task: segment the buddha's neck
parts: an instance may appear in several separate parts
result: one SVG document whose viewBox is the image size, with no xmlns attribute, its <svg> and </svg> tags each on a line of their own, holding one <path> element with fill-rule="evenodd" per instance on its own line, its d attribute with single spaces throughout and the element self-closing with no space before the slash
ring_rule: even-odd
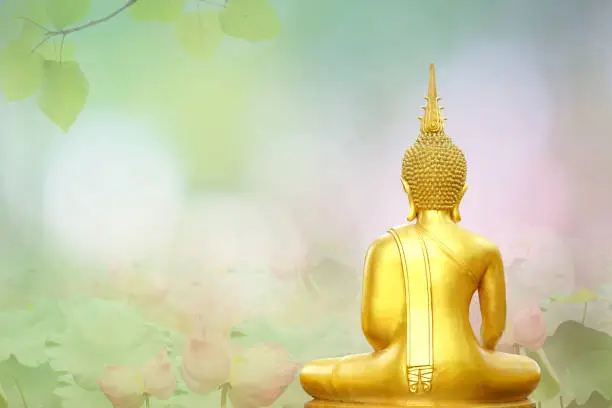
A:
<svg viewBox="0 0 612 408">
<path fill-rule="evenodd" d="M 417 211 L 417 223 L 425 225 L 455 223 L 452 219 L 450 211 L 428 210 Z"/>
</svg>

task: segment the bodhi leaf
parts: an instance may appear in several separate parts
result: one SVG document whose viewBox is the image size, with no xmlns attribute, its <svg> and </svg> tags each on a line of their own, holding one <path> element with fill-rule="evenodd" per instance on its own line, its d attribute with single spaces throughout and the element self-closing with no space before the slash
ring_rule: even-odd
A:
<svg viewBox="0 0 612 408">
<path fill-rule="evenodd" d="M 175 21 L 180 17 L 187 0 L 139 0 L 129 9 L 128 13 L 134 20 L 146 22 L 159 22 L 166 23 Z"/>
<path fill-rule="evenodd" d="M 547 339 L 544 349 L 556 373 L 567 373 L 562 382 L 562 387 L 572 391 L 578 404 L 583 405 L 594 391 L 598 391 L 608 400 L 612 399 L 612 377 L 608 374 L 612 363 L 612 337 L 606 333 L 586 327 L 582 324 L 574 321 L 566 321 L 560 325 L 556 332 Z"/>
<path fill-rule="evenodd" d="M 0 39 L 14 39 L 19 35 L 23 22 L 18 17 L 23 15 L 28 11 L 27 2 L 23 0 L 5 0 L 4 2 L 0 2 Z"/>
<path fill-rule="evenodd" d="M 0 90 L 4 93 L 5 97 L 8 101 L 17 101 L 25 99 L 33 95 L 36 90 L 40 88 L 43 81 L 44 65 L 44 60 L 42 56 L 36 53 L 31 53 L 29 49 L 20 42 L 13 42 L 6 45 L 0 52 Z"/>
<path fill-rule="evenodd" d="M 276 12 L 268 0 L 229 0 L 228 4 L 220 13 L 220 21 L 222 29 L 227 35 L 252 42 L 256 42 L 266 40 L 278 36 L 281 31 L 281 24 Z"/>
<path fill-rule="evenodd" d="M 61 40 L 56 41 L 49 41 L 44 44 L 35 51 L 42 56 L 45 60 L 61 62 L 59 61 L 74 61 L 76 52 L 76 44 L 71 42 L 65 41 L 62 45 Z"/>
<path fill-rule="evenodd" d="M 40 38 L 44 31 L 38 25 L 46 26 L 49 21 L 46 15 L 46 10 L 45 5 L 38 0 L 5 0 L 0 2 L 0 39 L 5 39 L 12 40 L 23 35 L 22 31 L 27 28 L 36 27 Z"/>
<path fill-rule="evenodd" d="M 215 10 L 206 10 L 199 12 L 192 12 L 184 13 L 177 22 L 175 28 L 175 32 L 178 40 L 182 47 L 193 57 L 208 60 L 212 59 L 223 40 L 225 36 L 219 23 L 219 13 Z"/>
<path fill-rule="evenodd" d="M 59 398 L 53 394 L 57 386 L 58 375 L 47 363 L 33 368 L 24 366 L 15 358 L 11 357 L 0 364 L 0 384 L 4 389 L 9 406 L 20 407 L 25 406 L 29 407 L 58 408 L 62 405 Z"/>
<path fill-rule="evenodd" d="M 56 29 L 61 29 L 76 24 L 85 18 L 89 13 L 91 6 L 91 0 L 46 0 L 46 11 L 50 21 Z"/>
<path fill-rule="evenodd" d="M 67 62 L 45 61 L 45 75 L 42 87 L 42 91 L 38 99 L 38 104 L 41 110 L 55 123 L 63 130 L 67 133 L 83 109 L 85 105 L 89 91 L 88 83 L 78 63 L 73 61 Z"/>
<path fill-rule="evenodd" d="M 565 303 L 584 303 L 593 301 L 599 298 L 597 294 L 587 289 L 581 289 L 566 297 L 551 297 L 552 302 L 553 301 Z"/>
</svg>

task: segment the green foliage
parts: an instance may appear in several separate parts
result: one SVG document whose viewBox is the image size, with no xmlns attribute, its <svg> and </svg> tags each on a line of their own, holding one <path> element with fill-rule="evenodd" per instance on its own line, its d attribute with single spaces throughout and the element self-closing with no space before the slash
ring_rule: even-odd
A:
<svg viewBox="0 0 612 408">
<path fill-rule="evenodd" d="M 30 24 L 25 22 L 19 17 L 26 17 L 32 19 L 40 24 L 45 24 L 47 21 L 37 21 L 42 17 L 46 17 L 45 11 L 41 4 L 33 0 L 5 0 L 4 2 L 0 2 L 0 39 L 4 39 L 13 40 L 22 34 L 22 28 Z"/>
<path fill-rule="evenodd" d="M 4 392 L 2 386 L 0 386 L 0 408 L 8 408 L 8 401 Z"/>
<path fill-rule="evenodd" d="M 47 362 L 48 358 L 45 352 L 45 346 L 50 336 L 63 328 L 63 320 L 57 302 L 42 302 L 34 307 L 26 310 L 8 310 L 0 313 L 0 325 L 2 333 L 0 340 L 0 361 L 7 359 L 12 354 L 23 364 L 31 367 Z"/>
<path fill-rule="evenodd" d="M 51 40 L 46 42 L 35 51 L 42 56 L 45 60 L 58 62 L 73 61 L 75 60 L 76 50 L 76 44 L 72 42 L 66 41 L 62 44 L 61 40 Z"/>
<path fill-rule="evenodd" d="M 220 21 L 222 29 L 227 35 L 252 42 L 264 41 L 270 39 L 279 35 L 281 31 L 281 24 L 276 12 L 268 0 L 229 0 L 227 7 L 220 12 Z"/>
<path fill-rule="evenodd" d="M 542 402 L 545 402 L 550 400 L 557 396 L 561 391 L 561 385 L 547 360 L 541 356 L 538 352 L 534 352 L 529 350 L 525 350 L 526 355 L 537 362 L 541 369 L 541 379 L 537 389 L 535 391 L 530 397 L 534 400 Z"/>
<path fill-rule="evenodd" d="M 182 12 L 187 0 L 139 0 L 129 9 L 128 13 L 134 20 L 146 22 L 161 22 L 165 23 L 169 22 L 173 22 L 180 18 Z"/>
<path fill-rule="evenodd" d="M 84 19 L 89 13 L 91 6 L 91 0 L 46 0 L 46 6 L 47 16 L 55 28 L 62 29 L 75 24 Z"/>
<path fill-rule="evenodd" d="M 58 374 L 50 367 L 48 363 L 34 367 L 27 367 L 22 365 L 16 358 L 13 357 L 0 363 L 0 384 L 5 392 L 9 406 L 20 407 L 24 406 L 31 407 L 54 408 L 60 408 L 61 404 L 60 399 L 53 393 L 58 384 Z"/>
<path fill-rule="evenodd" d="M 108 365 L 122 365 L 135 367 L 146 363 L 168 344 L 166 333 L 144 320 L 139 310 L 125 303 L 91 298 L 78 298 L 63 302 L 61 308 L 66 317 L 67 329 L 56 336 L 53 340 L 57 345 L 47 349 L 51 364 L 56 370 L 71 373 L 79 386 L 92 391 L 98 389 L 96 381 L 103 373 L 104 367 Z"/>
<path fill-rule="evenodd" d="M 155 401 L 155 406 L 163 408 L 194 408 L 215 407 L 219 406 L 220 400 L 220 392 L 212 392 L 206 395 L 199 395 L 191 392 L 189 393 L 184 393 L 177 395 L 166 401 Z M 79 408 L 75 406 L 74 408 Z"/>
<path fill-rule="evenodd" d="M 17 101 L 25 99 L 33 95 L 40 87 L 43 81 L 43 76 L 44 59 L 39 53 L 31 53 L 29 49 L 20 41 L 15 41 L 7 44 L 0 52 L 0 89 L 8 101 Z"/>
<path fill-rule="evenodd" d="M 566 408 L 608 408 L 612 407 L 612 402 L 604 398 L 600 393 L 594 392 L 584 404 L 579 404 L 575 401 L 572 401 Z"/>
<path fill-rule="evenodd" d="M 55 391 L 55 395 L 62 399 L 62 408 L 107 408 L 111 405 L 108 400 L 100 390 L 87 390 L 76 385 L 69 385 L 71 386 L 60 387 Z"/>
<path fill-rule="evenodd" d="M 551 297 L 552 302 L 553 301 L 565 303 L 584 303 L 593 301 L 598 299 L 598 295 L 595 293 L 587 289 L 581 289 L 566 297 Z"/>
<path fill-rule="evenodd" d="M 241 331 L 236 329 L 233 329 L 231 332 L 230 337 L 234 339 L 236 338 L 240 338 L 248 336 L 247 335 Z"/>
<path fill-rule="evenodd" d="M 206 60 L 212 59 L 223 40 L 225 36 L 219 23 L 219 13 L 215 10 L 206 10 L 199 12 L 193 12 L 183 13 L 181 17 L 176 23 L 175 30 L 177 38 L 182 47 L 193 57 Z"/>
<path fill-rule="evenodd" d="M 582 324 L 574 321 L 568 321 L 561 324 L 557 330 L 546 342 L 544 349 L 556 373 L 568 373 L 566 377 L 561 380 L 563 389 L 571 390 L 578 404 L 583 405 L 595 390 L 608 400 L 612 400 L 612 378 L 609 374 L 612 363 L 612 337 L 605 333 L 586 327 Z"/>
<path fill-rule="evenodd" d="M 63 130 L 67 132 L 74 123 L 84 107 L 86 102 L 89 91 L 89 85 L 78 63 L 73 61 L 67 62 L 45 61 L 45 75 L 42 87 L 42 91 L 38 99 L 38 104 L 41 110 L 55 123 Z"/>
</svg>

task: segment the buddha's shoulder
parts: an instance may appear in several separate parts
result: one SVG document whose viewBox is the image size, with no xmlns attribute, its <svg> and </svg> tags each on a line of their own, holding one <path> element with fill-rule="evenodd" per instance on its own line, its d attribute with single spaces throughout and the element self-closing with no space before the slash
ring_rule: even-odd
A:
<svg viewBox="0 0 612 408">
<path fill-rule="evenodd" d="M 455 224 L 450 231 L 448 230 L 439 231 L 445 239 L 446 243 L 452 246 L 458 245 L 465 247 L 469 247 L 482 254 L 487 253 L 494 253 L 499 251 L 495 243 L 482 235 L 464 228 Z M 402 239 L 410 239 L 411 232 L 415 230 L 415 224 L 403 224 L 391 228 L 372 242 L 370 246 L 371 250 L 383 251 L 388 248 L 395 251 L 396 245 L 394 234 Z"/>
<path fill-rule="evenodd" d="M 496 244 L 487 238 L 482 235 L 472 231 L 463 228 L 457 225 L 457 229 L 463 237 L 465 241 L 470 243 L 470 244 L 484 253 L 498 253 L 499 250 Z"/>
<path fill-rule="evenodd" d="M 376 252 L 382 254 L 389 251 L 395 255 L 397 251 L 397 246 L 396 239 L 393 233 L 394 232 L 401 236 L 405 235 L 406 233 L 415 227 L 411 224 L 405 224 L 403 225 L 395 226 L 389 229 L 384 233 L 379 236 L 373 241 L 371 243 L 369 249 L 369 253 Z"/>
</svg>

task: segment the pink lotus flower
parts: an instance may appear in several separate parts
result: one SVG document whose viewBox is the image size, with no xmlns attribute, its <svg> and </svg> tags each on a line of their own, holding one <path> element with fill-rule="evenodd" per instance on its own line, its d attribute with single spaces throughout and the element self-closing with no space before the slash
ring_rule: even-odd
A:
<svg viewBox="0 0 612 408">
<path fill-rule="evenodd" d="M 200 327 L 206 327 L 208 331 L 229 334 L 232 328 L 243 321 L 245 313 L 245 307 L 236 288 L 224 281 L 223 274 L 211 276 L 177 280 L 173 282 L 161 308 L 155 312 L 154 318 L 161 323 L 189 336 L 193 333 L 200 331 Z M 216 313 L 220 309 L 224 313 Z"/>
<path fill-rule="evenodd" d="M 167 350 L 163 350 L 150 362 L 141 369 L 137 370 L 131 368 L 119 366 L 110 366 L 105 369 L 103 377 L 97 381 L 101 390 L 106 396 L 115 408 L 139 408 L 144 402 L 148 395 L 163 400 L 169 399 L 173 394 L 176 388 L 176 378 L 174 372 L 173 365 L 167 354 Z"/>
<path fill-rule="evenodd" d="M 538 302 L 532 302 L 517 312 L 512 320 L 512 339 L 518 344 L 528 349 L 534 350 L 538 350 L 542 348 L 547 338 L 546 323 Z"/>
<path fill-rule="evenodd" d="M 210 335 L 202 334 L 191 338 L 188 342 L 183 354 L 181 371 L 181 375 L 187 386 L 196 393 L 201 394 L 205 394 L 217 388 L 227 381 L 231 373 L 232 359 L 231 347 L 228 339 L 222 336 Z"/>
<path fill-rule="evenodd" d="M 273 345 L 262 345 L 251 348 L 245 350 L 237 346 L 231 346 L 227 339 L 200 336 L 191 339 L 184 353 L 181 374 L 187 385 L 193 392 L 204 394 L 223 385 L 229 388 L 228 396 L 234 408 L 256 408 L 269 406 L 276 401 L 294 380 L 300 366 L 292 361 L 287 351 L 281 347 Z"/>
<path fill-rule="evenodd" d="M 264 344 L 243 351 L 239 350 L 234 359 L 233 369 L 229 382 L 231 387 L 228 396 L 234 408 L 255 408 L 271 406 L 294 380 L 300 366 L 292 361 L 288 352 L 280 346 Z"/>
</svg>

